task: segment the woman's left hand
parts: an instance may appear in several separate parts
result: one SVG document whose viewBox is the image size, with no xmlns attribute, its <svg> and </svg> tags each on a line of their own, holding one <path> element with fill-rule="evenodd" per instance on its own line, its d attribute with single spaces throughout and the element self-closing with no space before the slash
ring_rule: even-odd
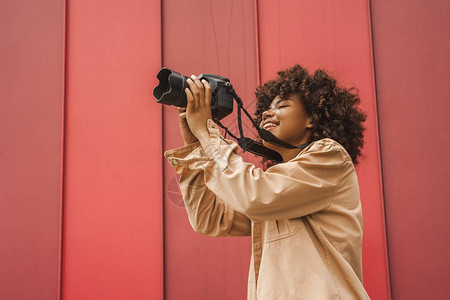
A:
<svg viewBox="0 0 450 300">
<path fill-rule="evenodd" d="M 211 106 L 211 102 L 212 92 L 209 83 L 205 80 L 200 81 L 196 76 L 192 75 L 187 81 L 190 89 L 185 89 L 187 100 L 186 119 L 190 129 L 195 136 L 196 136 L 198 140 L 201 140 L 210 135 L 207 128 L 207 120 L 212 119 Z"/>
</svg>

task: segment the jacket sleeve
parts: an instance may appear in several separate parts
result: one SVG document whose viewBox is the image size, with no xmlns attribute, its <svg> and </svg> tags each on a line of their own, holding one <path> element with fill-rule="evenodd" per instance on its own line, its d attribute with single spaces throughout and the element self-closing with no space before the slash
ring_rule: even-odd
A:
<svg viewBox="0 0 450 300">
<path fill-rule="evenodd" d="M 325 139 L 314 142 L 293 159 L 287 162 L 273 166 L 265 171 L 257 168 L 252 164 L 244 162 L 237 152 L 238 145 L 233 141 L 223 139 L 217 126 L 210 118 L 207 124 L 210 135 L 209 146 L 203 150 L 206 156 L 193 159 L 186 159 L 166 156 L 173 166 L 183 166 L 184 171 L 188 169 L 192 172 L 197 169 L 201 169 L 204 175 L 202 179 L 211 191 L 231 207 L 252 219 L 265 220 L 274 220 L 298 218 L 328 208 L 343 176 L 345 167 L 352 163 L 342 146 L 330 139 Z"/>
<path fill-rule="evenodd" d="M 247 236 L 251 235 L 251 220 L 246 216 L 238 212 L 225 203 L 210 190 L 205 184 L 205 173 L 204 175 L 205 164 L 210 164 L 209 160 L 205 158 L 204 152 L 199 142 L 165 152 L 165 156 L 180 176 L 179 185 L 191 225 L 196 232 L 210 236 Z M 180 161 L 183 161 L 187 163 L 178 164 Z M 192 168 L 187 167 L 188 163 Z"/>
</svg>

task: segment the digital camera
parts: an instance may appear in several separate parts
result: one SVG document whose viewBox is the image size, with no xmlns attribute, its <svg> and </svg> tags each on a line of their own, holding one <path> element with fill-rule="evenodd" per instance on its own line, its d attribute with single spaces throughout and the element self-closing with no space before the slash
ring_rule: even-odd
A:
<svg viewBox="0 0 450 300">
<path fill-rule="evenodd" d="M 187 107 L 187 98 L 184 89 L 189 87 L 186 81 L 189 78 L 167 68 L 163 68 L 158 72 L 157 77 L 160 83 L 153 89 L 153 94 L 157 101 L 155 102 L 169 105 L 173 105 L 179 107 Z M 230 91 L 229 87 L 231 87 L 230 80 L 219 75 L 209 74 L 200 74 L 198 78 L 200 80 L 205 79 L 210 85 L 212 90 L 211 109 L 213 120 L 217 122 L 233 112 L 233 95 Z"/>
</svg>

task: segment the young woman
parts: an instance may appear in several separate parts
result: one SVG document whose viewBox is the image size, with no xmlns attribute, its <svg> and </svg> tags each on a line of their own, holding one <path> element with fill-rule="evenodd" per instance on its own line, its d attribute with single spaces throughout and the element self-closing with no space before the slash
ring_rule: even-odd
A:
<svg viewBox="0 0 450 300">
<path fill-rule="evenodd" d="M 370 299 L 363 286 L 361 255 L 363 226 L 358 183 L 355 169 L 363 142 L 365 114 L 358 110 L 359 97 L 350 89 L 341 88 L 325 71 L 317 70 L 312 76 L 298 64 L 289 69 L 278 72 L 278 77 L 259 87 L 256 92 L 257 100 L 256 120 L 261 127 L 271 132 L 280 139 L 294 145 L 310 143 L 306 148 L 286 149 L 264 142 L 265 146 L 281 154 L 283 163 L 265 162 L 269 167 L 265 171 L 243 161 L 237 153 L 238 146 L 235 142 L 222 137 L 217 125 L 213 122 L 210 109 L 211 89 L 206 81 L 200 82 L 194 75 L 188 81 L 190 89 L 186 89 L 188 104 L 186 109 L 179 108 L 180 118 L 180 129 L 186 146 L 164 152 L 165 156 L 180 176 L 180 187 L 190 222 L 195 231 L 211 236 L 252 236 L 252 253 L 248 284 L 248 299 Z"/>
</svg>

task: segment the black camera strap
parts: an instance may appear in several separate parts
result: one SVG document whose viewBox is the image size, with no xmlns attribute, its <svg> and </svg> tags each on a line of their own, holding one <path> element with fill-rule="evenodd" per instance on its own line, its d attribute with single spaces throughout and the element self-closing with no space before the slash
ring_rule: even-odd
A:
<svg viewBox="0 0 450 300">
<path fill-rule="evenodd" d="M 234 135 L 223 125 L 219 121 L 215 122 L 228 133 L 232 137 L 237 140 L 239 145 L 243 150 L 244 152 L 248 151 L 256 155 L 264 157 L 268 159 L 274 160 L 278 162 L 284 161 L 279 153 L 266 147 L 260 142 L 256 141 L 244 136 L 242 125 L 241 116 L 241 111 L 242 109 L 252 123 L 254 127 L 258 129 L 258 134 L 263 140 L 267 142 L 284 148 L 291 149 L 299 148 L 302 149 L 306 148 L 311 143 L 307 143 L 297 146 L 292 145 L 286 142 L 279 139 L 269 131 L 261 128 L 257 125 L 249 113 L 244 109 L 242 100 L 240 98 L 236 93 L 234 89 L 230 83 L 227 83 L 226 86 L 231 95 L 232 94 L 238 105 L 238 126 L 240 135 L 240 139 Z"/>
</svg>

